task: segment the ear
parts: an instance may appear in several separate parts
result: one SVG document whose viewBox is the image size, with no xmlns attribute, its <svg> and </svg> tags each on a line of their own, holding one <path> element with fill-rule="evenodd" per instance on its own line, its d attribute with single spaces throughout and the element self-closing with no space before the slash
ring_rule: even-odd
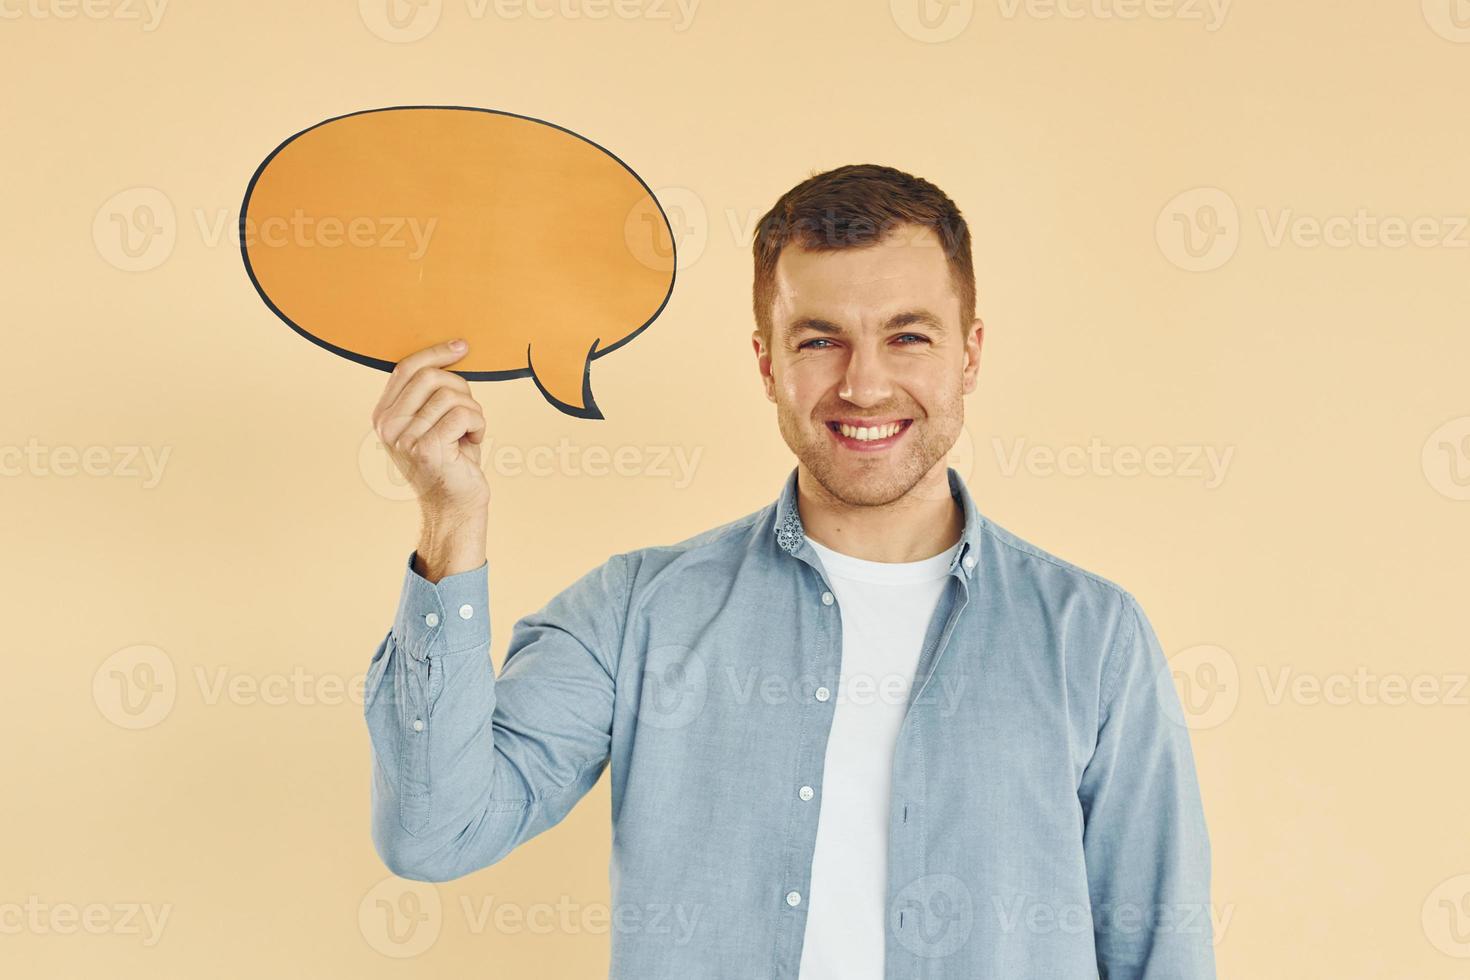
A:
<svg viewBox="0 0 1470 980">
<path fill-rule="evenodd" d="M 770 401 L 775 402 L 773 391 L 774 380 L 771 374 L 771 358 L 770 351 L 764 347 L 761 332 L 758 327 L 752 334 L 753 347 L 756 355 L 758 371 L 762 379 L 766 397 Z"/>
<path fill-rule="evenodd" d="M 975 389 L 976 385 L 984 326 L 982 319 L 977 316 L 973 321 L 970 332 L 967 336 L 965 346 L 966 356 L 965 365 L 962 376 L 963 392 L 968 395 Z"/>
</svg>

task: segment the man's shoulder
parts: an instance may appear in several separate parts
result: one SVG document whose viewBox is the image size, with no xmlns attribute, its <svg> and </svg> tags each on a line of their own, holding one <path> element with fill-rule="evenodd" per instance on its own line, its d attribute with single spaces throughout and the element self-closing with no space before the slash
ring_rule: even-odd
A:
<svg viewBox="0 0 1470 980">
<path fill-rule="evenodd" d="M 769 504 L 754 511 L 671 543 L 649 545 L 625 551 L 622 555 L 630 567 L 643 577 L 660 572 L 672 566 L 692 566 L 725 559 L 734 560 L 749 550 L 760 527 L 769 526 L 774 504 Z"/>
<path fill-rule="evenodd" d="M 1018 586 L 1024 583 L 1028 593 L 1033 591 L 1040 598 L 1058 601 L 1073 601 L 1080 597 L 1117 608 L 1136 602 L 1132 594 L 1116 581 L 1061 557 L 987 518 L 981 521 L 982 554 L 986 556 L 990 570 L 1003 576 L 1003 580 Z"/>
</svg>

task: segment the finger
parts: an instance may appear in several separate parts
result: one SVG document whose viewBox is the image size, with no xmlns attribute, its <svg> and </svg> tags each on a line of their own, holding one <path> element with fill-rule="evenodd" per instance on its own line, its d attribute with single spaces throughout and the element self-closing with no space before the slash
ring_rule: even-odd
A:
<svg viewBox="0 0 1470 980">
<path fill-rule="evenodd" d="M 435 445 L 445 447 L 457 447 L 459 440 L 471 432 L 483 433 L 485 426 L 484 418 L 477 412 L 462 404 L 454 407 L 445 413 L 426 433 L 423 438 Z"/>
<path fill-rule="evenodd" d="M 424 404 L 411 414 L 394 415 L 384 426 L 385 432 L 392 440 L 385 444 L 397 449 L 406 449 L 423 437 L 447 412 L 459 406 L 472 406 L 478 414 L 479 406 L 468 394 L 446 387 L 438 387 L 433 389 Z M 398 431 L 393 432 L 394 425 Z"/>
<path fill-rule="evenodd" d="M 427 367 L 419 370 L 404 388 L 396 400 L 375 417 L 375 428 L 386 445 L 392 445 L 438 392 L 445 391 L 463 398 L 474 400 L 469 392 L 469 383 L 460 376 L 438 368 Z M 429 422 L 437 420 L 437 413 Z"/>
<path fill-rule="evenodd" d="M 408 382 L 422 368 L 427 366 L 443 368 L 460 360 L 468 353 L 468 347 L 457 352 L 449 345 L 455 341 L 449 340 L 411 353 L 397 363 L 392 371 L 373 413 L 375 418 L 382 409 L 395 401 Z"/>
</svg>

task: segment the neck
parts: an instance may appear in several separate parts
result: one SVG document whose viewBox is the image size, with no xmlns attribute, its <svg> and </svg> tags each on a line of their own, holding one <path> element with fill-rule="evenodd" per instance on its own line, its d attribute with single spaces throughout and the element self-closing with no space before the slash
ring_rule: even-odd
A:
<svg viewBox="0 0 1470 980">
<path fill-rule="evenodd" d="M 848 504 L 832 496 L 802 463 L 798 465 L 796 500 L 801 521 L 807 535 L 832 550 L 864 560 L 891 563 L 919 561 L 937 555 L 957 543 L 964 531 L 964 513 L 959 501 L 949 491 L 946 460 L 942 460 L 905 495 L 887 504 L 866 506 Z"/>
</svg>

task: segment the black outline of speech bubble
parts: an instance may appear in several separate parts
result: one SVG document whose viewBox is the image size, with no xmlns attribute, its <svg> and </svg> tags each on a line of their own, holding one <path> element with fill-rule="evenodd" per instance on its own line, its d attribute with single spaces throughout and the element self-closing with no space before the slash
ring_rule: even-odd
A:
<svg viewBox="0 0 1470 980">
<path fill-rule="evenodd" d="M 639 327 L 608 347 L 597 349 L 598 337 L 589 350 L 584 368 L 582 393 L 586 408 L 579 410 L 551 396 L 536 376 L 530 362 L 534 338 L 527 348 L 528 367 L 501 371 L 465 371 L 448 369 L 470 381 L 496 381 L 530 377 L 547 401 L 566 414 L 581 418 L 604 419 L 593 398 L 590 380 L 591 362 L 618 349 L 636 337 L 657 319 L 671 298 L 677 276 L 677 242 L 667 214 L 651 188 L 625 161 L 598 143 L 567 128 L 546 120 L 507 111 L 480 107 L 442 105 L 403 105 L 356 111 L 329 118 L 296 133 L 277 146 L 256 169 L 247 186 L 240 210 L 239 228 L 241 253 L 247 274 L 258 295 L 270 310 L 297 333 L 311 342 L 344 358 L 386 372 L 391 372 L 396 363 L 370 357 L 338 347 L 312 334 L 285 315 L 263 290 L 252 268 L 246 243 L 246 217 L 251 196 L 263 171 L 284 148 L 306 133 L 341 119 L 363 114 L 410 109 L 443 109 L 491 113 L 538 123 L 553 128 L 584 141 L 613 159 L 633 176 L 653 200 L 669 231 L 673 260 L 669 289 L 657 310 Z"/>
</svg>

